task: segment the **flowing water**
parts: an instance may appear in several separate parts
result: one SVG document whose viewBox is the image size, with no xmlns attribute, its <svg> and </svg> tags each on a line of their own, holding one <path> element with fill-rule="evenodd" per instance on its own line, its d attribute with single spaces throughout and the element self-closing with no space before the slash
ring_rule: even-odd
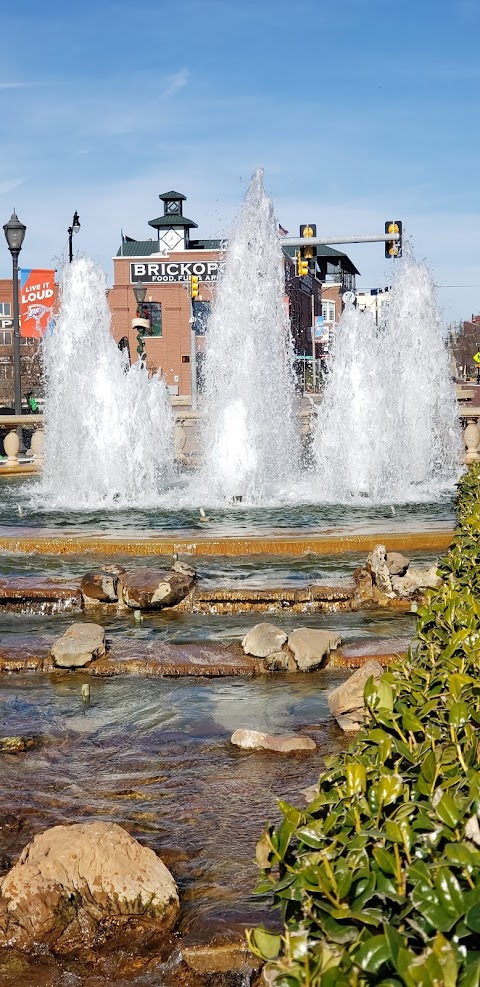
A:
<svg viewBox="0 0 480 987">
<path fill-rule="evenodd" d="M 370 313 L 347 306 L 336 332 L 333 367 L 326 384 L 324 399 L 318 410 L 313 446 L 316 463 L 317 499 L 341 503 L 365 499 L 374 503 L 436 499 L 440 491 L 451 488 L 458 474 L 462 448 L 454 385 L 450 375 L 449 357 L 432 279 L 425 264 L 416 262 L 408 248 L 386 303 L 383 323 L 377 328 Z"/>
<path fill-rule="evenodd" d="M 36 499 L 52 508 L 122 507 L 127 504 L 143 505 L 158 500 L 159 492 L 171 482 L 173 471 L 173 417 L 167 391 L 163 381 L 156 375 L 150 378 L 144 365 L 138 360 L 129 370 L 110 332 L 110 315 L 107 302 L 105 276 L 90 258 L 79 258 L 63 270 L 60 311 L 53 334 L 44 341 L 45 389 L 45 438 L 43 475 Z"/>
<path fill-rule="evenodd" d="M 203 461 L 201 474 L 194 482 L 207 491 L 209 500 L 229 501 L 239 496 L 250 502 L 282 501 L 297 477 L 300 449 L 296 422 L 290 327 L 284 300 L 285 288 L 284 266 L 272 204 L 264 191 L 262 170 L 256 170 L 228 246 L 225 268 L 208 325 L 205 367 L 205 391 L 202 404 L 203 418 Z"/>
</svg>

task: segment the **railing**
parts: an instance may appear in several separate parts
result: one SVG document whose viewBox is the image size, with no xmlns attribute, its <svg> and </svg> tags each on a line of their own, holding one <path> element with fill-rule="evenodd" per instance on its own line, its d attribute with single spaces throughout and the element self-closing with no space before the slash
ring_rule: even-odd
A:
<svg viewBox="0 0 480 987">
<path fill-rule="evenodd" d="M 17 471 L 26 472 L 38 471 L 41 467 L 43 455 L 43 415 L 27 414 L 25 415 L 0 415 L 0 430 L 7 431 L 3 441 L 6 457 L 0 460 L 0 471 L 5 472 Z M 30 449 L 23 453 L 20 453 L 21 442 L 19 433 L 22 428 L 30 430 L 34 429 L 32 435 Z"/>
<path fill-rule="evenodd" d="M 7 432 L 4 439 L 6 458 L 0 458 L 0 473 L 4 475 L 9 472 L 37 472 L 41 467 L 43 456 L 43 415 L 27 414 L 29 415 L 0 415 L 0 430 Z M 199 420 L 201 416 L 197 411 L 178 409 L 176 415 L 176 457 L 181 462 L 195 464 L 198 459 L 200 449 L 199 436 Z M 458 415 L 464 429 L 464 439 L 466 451 L 464 461 L 467 465 L 480 460 L 480 407 L 474 407 L 467 404 L 458 406 Z M 306 440 L 310 434 L 313 410 L 313 404 L 301 407 L 299 411 L 302 437 Z M 19 432 L 21 428 L 33 431 L 30 448 L 24 452 L 20 452 L 21 442 Z"/>
</svg>

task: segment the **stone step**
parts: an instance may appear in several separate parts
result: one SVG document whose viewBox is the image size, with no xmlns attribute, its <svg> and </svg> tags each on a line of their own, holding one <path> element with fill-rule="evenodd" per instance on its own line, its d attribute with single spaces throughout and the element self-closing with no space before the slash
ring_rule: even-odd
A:
<svg viewBox="0 0 480 987">
<path fill-rule="evenodd" d="M 387 665 L 394 661 L 405 657 L 412 639 L 401 637 L 391 638 L 364 638 L 351 641 L 340 646 L 338 650 L 330 655 L 329 667 L 358 668 L 370 660 L 374 660 L 383 665 Z"/>
</svg>

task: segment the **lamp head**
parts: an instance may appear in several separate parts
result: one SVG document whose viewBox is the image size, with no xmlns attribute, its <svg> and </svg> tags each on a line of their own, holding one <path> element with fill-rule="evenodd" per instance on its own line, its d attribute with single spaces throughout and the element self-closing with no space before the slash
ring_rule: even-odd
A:
<svg viewBox="0 0 480 987">
<path fill-rule="evenodd" d="M 141 283 L 137 283 L 134 287 L 134 292 L 138 307 L 140 307 L 144 303 L 147 289 L 146 286 Z"/>
<path fill-rule="evenodd" d="M 22 247 L 26 231 L 26 226 L 21 223 L 14 210 L 8 223 L 4 224 L 3 228 L 9 249 L 12 255 L 19 253 Z"/>
<path fill-rule="evenodd" d="M 72 224 L 72 232 L 75 233 L 79 231 L 80 229 L 80 225 L 79 216 L 77 211 L 75 211 L 74 214 Z"/>
</svg>

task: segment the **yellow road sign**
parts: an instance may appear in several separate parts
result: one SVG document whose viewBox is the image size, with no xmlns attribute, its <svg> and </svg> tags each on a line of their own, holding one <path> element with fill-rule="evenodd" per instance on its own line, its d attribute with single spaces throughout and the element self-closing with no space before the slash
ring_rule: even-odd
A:
<svg viewBox="0 0 480 987">
<path fill-rule="evenodd" d="M 480 364 L 480 352 L 478 352 L 473 356 L 473 360 L 476 362 L 474 363 Z"/>
</svg>

